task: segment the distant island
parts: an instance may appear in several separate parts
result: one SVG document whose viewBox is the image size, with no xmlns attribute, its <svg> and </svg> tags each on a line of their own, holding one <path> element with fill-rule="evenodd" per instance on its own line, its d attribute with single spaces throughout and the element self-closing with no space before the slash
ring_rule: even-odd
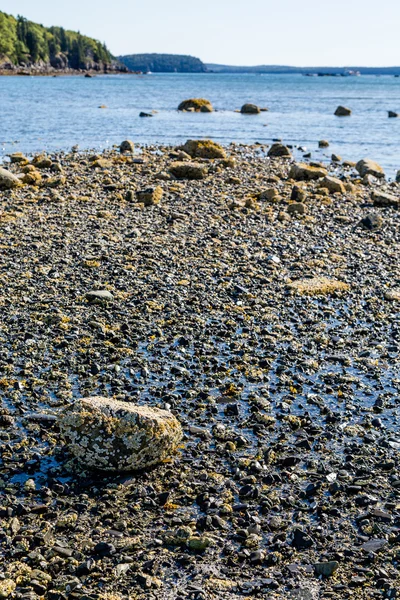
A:
<svg viewBox="0 0 400 600">
<path fill-rule="evenodd" d="M 148 72 L 159 73 L 202 73 L 207 72 L 207 68 L 203 62 L 199 59 L 191 56 L 183 55 L 161 54 L 131 54 L 133 55 L 121 56 L 118 57 L 119 61 L 125 65 L 130 71 L 148 73 Z"/>
<path fill-rule="evenodd" d="M 368 75 L 400 75 L 400 67 L 361 67 L 357 66 L 339 67 L 298 67 L 278 65 L 242 66 L 233 66 L 208 63 L 206 66 L 207 71 L 215 73 L 228 73 L 247 74 L 251 73 L 258 74 L 299 74 L 310 75 L 333 76 L 337 76 L 353 74 Z"/>
<path fill-rule="evenodd" d="M 55 72 L 73 72 L 78 71 L 93 72 L 127 71 L 127 68 L 115 59 L 105 45 L 94 39 L 60 27 L 52 27 L 48 28 L 19 16 L 17 18 L 0 11 L 0 71 L 4 74 L 49 74 Z"/>
</svg>

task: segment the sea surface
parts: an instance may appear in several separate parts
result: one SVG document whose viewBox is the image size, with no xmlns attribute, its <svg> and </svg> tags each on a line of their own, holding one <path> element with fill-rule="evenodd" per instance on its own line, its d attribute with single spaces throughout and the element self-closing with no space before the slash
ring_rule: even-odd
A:
<svg viewBox="0 0 400 600">
<path fill-rule="evenodd" d="M 179 144 L 189 138 L 209 137 L 219 142 L 270 143 L 275 139 L 306 148 L 315 160 L 328 160 L 333 152 L 350 161 L 366 157 L 376 160 L 384 167 L 389 177 L 393 177 L 400 166 L 400 119 L 388 119 L 388 110 L 400 112 L 400 78 L 389 76 L 331 77 L 305 77 L 300 75 L 208 74 L 152 74 L 148 75 L 109 75 L 86 78 L 82 76 L 35 77 L 0 77 L 0 160 L 11 152 L 20 151 L 31 154 L 39 151 L 67 150 L 76 144 L 82 149 L 103 149 L 129 138 L 139 144 Z M 176 109 L 181 101 L 191 97 L 205 97 L 213 103 L 216 112 L 209 114 L 179 113 Z M 270 110 L 254 116 L 235 113 L 245 102 L 253 102 Z M 338 118 L 333 114 L 339 103 L 354 110 L 351 118 Z M 319 139 L 329 140 L 330 148 L 322 150 L 318 149 Z M 157 111 L 152 118 L 139 118 L 139 112 Z"/>
</svg>

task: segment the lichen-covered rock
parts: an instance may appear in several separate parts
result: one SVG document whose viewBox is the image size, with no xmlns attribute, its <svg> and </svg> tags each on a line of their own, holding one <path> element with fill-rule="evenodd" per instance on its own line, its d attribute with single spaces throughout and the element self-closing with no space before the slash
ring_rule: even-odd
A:
<svg viewBox="0 0 400 600">
<path fill-rule="evenodd" d="M 21 181 L 14 174 L 7 170 L 1 167 L 0 168 L 0 189 L 12 189 L 21 186 Z"/>
<path fill-rule="evenodd" d="M 42 176 L 40 172 L 35 169 L 34 169 L 25 173 L 23 177 L 22 178 L 22 182 L 28 185 L 32 185 L 35 186 L 39 185 L 42 181 Z"/>
<path fill-rule="evenodd" d="M 206 166 L 199 163 L 179 162 L 175 162 L 170 165 L 169 171 L 172 175 L 178 179 L 199 180 L 206 178 L 207 171 Z"/>
<path fill-rule="evenodd" d="M 350 116 L 352 113 L 351 109 L 348 108 L 343 106 L 338 106 L 334 114 L 335 114 L 335 116 L 343 117 L 346 116 Z"/>
<path fill-rule="evenodd" d="M 180 111 L 203 112 L 213 112 L 213 107 L 210 101 L 206 99 L 200 98 L 192 98 L 181 102 L 177 109 Z"/>
<path fill-rule="evenodd" d="M 321 182 L 320 186 L 328 189 L 330 193 L 339 193 L 344 194 L 346 190 L 344 185 L 340 179 L 330 176 L 325 176 Z"/>
<path fill-rule="evenodd" d="M 336 292 L 347 291 L 351 288 L 347 283 L 321 276 L 310 279 L 297 280 L 288 285 L 288 289 L 298 294 L 310 296 L 319 295 L 327 295 Z"/>
<path fill-rule="evenodd" d="M 243 114 L 259 114 L 261 111 L 260 107 L 254 104 L 250 103 L 246 103 L 241 107 L 241 111 L 239 111 Z"/>
<path fill-rule="evenodd" d="M 146 468 L 167 459 L 176 451 L 182 436 L 181 426 L 173 414 L 167 411 L 101 397 L 79 399 L 74 405 L 64 411 L 60 419 L 60 430 L 71 454 L 84 466 L 91 469 L 107 471 L 132 471 Z"/>
<path fill-rule="evenodd" d="M 381 166 L 376 162 L 369 159 L 363 159 L 356 163 L 356 169 L 362 178 L 367 175 L 371 175 L 377 178 L 384 178 L 385 174 Z"/>
<path fill-rule="evenodd" d="M 291 153 L 288 147 L 283 144 L 279 143 L 274 143 L 271 147 L 268 152 L 268 156 L 271 157 L 291 157 Z"/>
<path fill-rule="evenodd" d="M 138 201 L 142 203 L 146 206 L 156 205 L 160 203 L 163 195 L 163 190 L 160 185 L 156 187 L 153 187 L 138 191 L 137 194 Z"/>
<path fill-rule="evenodd" d="M 189 140 L 179 149 L 186 153 L 193 158 L 220 159 L 226 159 L 226 153 L 223 147 L 216 143 L 211 140 Z"/>
<path fill-rule="evenodd" d="M 52 160 L 48 157 L 44 155 L 38 155 L 33 158 L 32 163 L 36 168 L 42 169 L 46 169 L 51 168 L 52 164 Z"/>
<path fill-rule="evenodd" d="M 28 158 L 20 152 L 17 152 L 10 155 L 10 160 L 12 164 L 19 164 L 20 166 L 27 165 L 29 162 Z"/>
<path fill-rule="evenodd" d="M 304 181 L 319 179 L 327 176 L 327 170 L 322 167 L 316 167 L 303 163 L 297 163 L 292 166 L 289 175 L 290 178 L 295 180 Z"/>
<path fill-rule="evenodd" d="M 396 208 L 400 208 L 400 196 L 397 196 L 383 192 L 379 191 L 373 191 L 371 196 L 374 204 L 374 206 L 380 207 L 384 207 L 391 206 Z"/>
<path fill-rule="evenodd" d="M 120 153 L 122 154 L 129 153 L 133 153 L 134 151 L 134 144 L 132 141 L 128 140 L 124 140 L 120 145 Z"/>
<path fill-rule="evenodd" d="M 14 581 L 10 579 L 5 579 L 0 581 L 0 599 L 5 599 L 9 597 L 14 591 L 16 587 L 16 585 Z"/>
</svg>

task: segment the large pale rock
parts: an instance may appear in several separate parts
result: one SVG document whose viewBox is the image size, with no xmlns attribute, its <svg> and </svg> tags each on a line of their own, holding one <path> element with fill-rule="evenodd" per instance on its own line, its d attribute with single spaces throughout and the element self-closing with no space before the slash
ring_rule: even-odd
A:
<svg viewBox="0 0 400 600">
<path fill-rule="evenodd" d="M 206 178 L 207 171 L 206 166 L 199 163 L 179 162 L 179 161 L 171 164 L 169 170 L 172 175 L 178 179 L 199 180 Z"/>
<path fill-rule="evenodd" d="M 226 153 L 223 147 L 216 143 L 211 140 L 189 140 L 179 149 L 186 153 L 193 158 L 220 159 L 226 159 Z"/>
<path fill-rule="evenodd" d="M 0 168 L 0 189 L 12 189 L 21 186 L 21 182 L 14 174 L 7 170 L 1 167 Z"/>
<path fill-rule="evenodd" d="M 288 176 L 292 179 L 303 181 L 319 179 L 327 176 L 328 173 L 326 169 L 322 167 L 316 167 L 303 163 L 297 163 L 292 166 Z"/>
<path fill-rule="evenodd" d="M 182 437 L 182 432 L 180 424 L 173 414 L 164 410 L 137 405 L 108 398 L 94 397 L 78 400 L 74 405 L 64 411 L 59 422 L 61 433 L 68 445 L 68 450 L 84 466 L 90 469 L 109 471 L 130 471 L 143 469 L 159 463 L 168 458 L 176 451 Z"/>
<path fill-rule="evenodd" d="M 363 159 L 356 163 L 356 169 L 362 178 L 367 175 L 371 175 L 378 178 L 384 178 L 385 174 L 381 166 L 377 163 L 369 159 Z"/>
<path fill-rule="evenodd" d="M 4 579 L 0 581 L 0 599 L 5 599 L 9 597 L 14 591 L 16 587 L 16 585 L 14 581 L 10 579 Z"/>
<path fill-rule="evenodd" d="M 191 98 L 180 103 L 178 107 L 178 111 L 201 112 L 213 112 L 213 107 L 210 101 L 206 99 L 200 98 Z"/>
</svg>

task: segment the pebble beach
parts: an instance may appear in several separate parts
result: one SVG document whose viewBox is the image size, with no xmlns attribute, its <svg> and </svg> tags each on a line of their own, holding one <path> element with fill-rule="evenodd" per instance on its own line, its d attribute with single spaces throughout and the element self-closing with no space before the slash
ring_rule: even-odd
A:
<svg viewBox="0 0 400 600">
<path fill-rule="evenodd" d="M 298 163 L 285 145 L 188 143 L 181 147 L 153 145 L 136 146 L 128 142 L 100 153 L 70 151 L 29 157 L 16 153 L 0 175 L 0 536 L 0 597 L 18 600 L 104 600 L 137 599 L 172 600 L 296 599 L 300 600 L 397 599 L 400 591 L 400 494 L 399 371 L 400 321 L 399 228 L 400 182 L 388 181 L 374 162 Z M 159 464 L 138 472 L 97 472 L 80 463 L 60 437 L 59 415 L 80 398 L 101 396 L 171 412 L 184 432 L 177 449 Z"/>
</svg>

